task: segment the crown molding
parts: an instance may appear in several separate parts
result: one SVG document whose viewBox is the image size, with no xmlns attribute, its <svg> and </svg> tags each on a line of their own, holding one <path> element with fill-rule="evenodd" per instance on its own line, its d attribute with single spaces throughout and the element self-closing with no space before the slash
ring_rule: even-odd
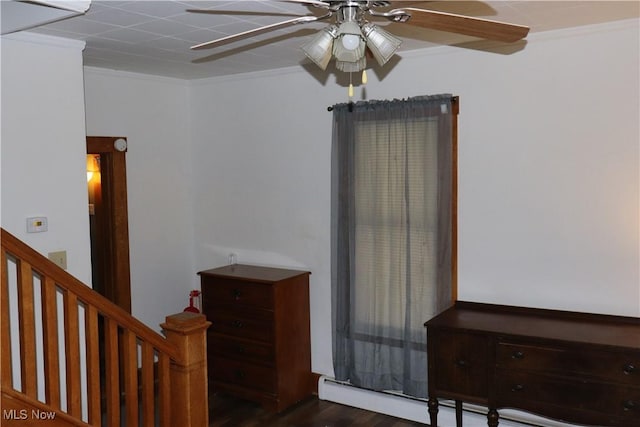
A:
<svg viewBox="0 0 640 427">
<path fill-rule="evenodd" d="M 76 40 L 36 33 L 26 32 L 19 32 L 2 35 L 0 41 L 9 40 L 40 45 L 54 47 L 73 49 L 81 51 L 85 48 L 87 42 L 80 40 Z"/>
<path fill-rule="evenodd" d="M 189 84 L 189 80 L 179 78 L 162 76 L 140 73 L 128 71 L 105 68 L 85 65 L 83 68 L 86 76 L 86 74 L 100 75 L 110 77 L 136 79 L 146 81 L 151 81 L 185 87 Z"/>
</svg>

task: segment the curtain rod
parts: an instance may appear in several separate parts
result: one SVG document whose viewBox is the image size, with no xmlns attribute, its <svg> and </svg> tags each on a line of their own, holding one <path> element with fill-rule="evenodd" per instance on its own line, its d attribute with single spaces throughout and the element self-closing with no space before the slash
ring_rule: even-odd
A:
<svg viewBox="0 0 640 427">
<path fill-rule="evenodd" d="M 348 107 L 348 111 L 351 112 L 353 111 L 354 102 L 352 101 L 350 101 L 347 103 Z M 458 96 L 452 96 L 451 99 L 452 103 L 454 103 L 458 102 Z M 328 112 L 330 112 L 334 110 L 334 106 L 328 106 L 327 109 Z"/>
<path fill-rule="evenodd" d="M 348 107 L 348 111 L 351 112 L 353 111 L 353 107 L 354 103 L 353 101 L 350 101 L 347 103 Z M 332 110 L 333 112 L 334 106 L 328 106 L 327 109 L 327 111 L 331 112 Z"/>
</svg>

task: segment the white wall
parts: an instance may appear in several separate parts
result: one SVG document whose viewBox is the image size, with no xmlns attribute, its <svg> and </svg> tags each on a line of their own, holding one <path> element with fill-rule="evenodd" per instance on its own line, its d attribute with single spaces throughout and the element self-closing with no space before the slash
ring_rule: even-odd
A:
<svg viewBox="0 0 640 427">
<path fill-rule="evenodd" d="M 46 256 L 50 251 L 67 251 L 67 271 L 85 283 L 91 284 L 91 270 L 88 205 L 86 178 L 86 152 L 82 63 L 83 42 L 26 33 L 18 33 L 0 37 L 1 63 L 1 221 L 2 227 Z M 26 233 L 26 217 L 45 216 L 48 222 L 48 231 L 34 234 Z M 15 276 L 8 272 L 9 276 L 9 302 L 11 322 L 17 323 L 17 295 L 15 291 Z M 19 370 L 18 334 L 13 334 L 12 339 L 14 386 L 21 387 L 19 377 L 14 374 Z M 41 375 L 38 382 L 38 396 L 43 399 L 44 382 Z M 83 392 L 83 414 L 86 414 L 86 400 Z M 36 344 L 37 354 L 42 354 L 41 344 Z M 80 382 L 87 383 L 82 373 Z M 37 368 L 42 376 L 42 364 Z M 43 332 L 36 328 L 37 337 Z M 67 405 L 63 395 L 62 404 Z"/>
<path fill-rule="evenodd" d="M 1 218 L 2 226 L 46 256 L 48 252 L 66 250 L 68 271 L 87 284 L 91 283 L 91 272 L 88 205 L 86 182 L 86 154 L 82 60 L 84 43 L 40 35 L 20 33 L 1 37 L 1 87 L 2 113 L 1 136 Z M 26 217 L 43 216 L 48 217 L 48 232 L 26 234 Z"/>
<path fill-rule="evenodd" d="M 621 22 L 531 35 L 525 50 L 509 55 L 446 47 L 407 53 L 381 83 L 373 72 L 365 89 L 367 99 L 388 99 L 427 94 L 450 93 L 460 96 L 459 151 L 459 298 L 467 300 L 640 316 L 639 237 L 639 141 L 638 116 L 639 70 L 638 21 Z M 304 71 L 289 70 L 193 82 L 191 91 L 192 119 L 196 266 L 200 269 L 227 263 L 228 252 L 238 253 L 239 261 L 308 268 L 311 272 L 312 361 L 315 372 L 332 375 L 330 310 L 329 217 L 331 118 L 325 107 L 346 100 L 346 89 L 329 78 L 324 85 Z"/>
<path fill-rule="evenodd" d="M 127 136 L 128 150 L 126 155 L 130 250 L 132 314 L 157 331 L 167 315 L 182 311 L 188 304 L 188 294 L 196 277 L 193 264 L 192 190 L 190 132 L 188 126 L 189 109 L 186 83 L 181 80 L 154 77 L 131 73 L 118 72 L 86 67 L 85 72 L 85 87 L 87 136 Z"/>
<path fill-rule="evenodd" d="M 470 53 L 474 66 L 468 75 L 477 75 L 479 84 L 461 89 L 460 164 L 460 299 L 636 316 L 640 315 L 639 206 L 639 49 L 638 20 L 536 35 L 521 55 L 494 58 Z M 456 61 L 453 67 L 470 68 Z"/>
</svg>

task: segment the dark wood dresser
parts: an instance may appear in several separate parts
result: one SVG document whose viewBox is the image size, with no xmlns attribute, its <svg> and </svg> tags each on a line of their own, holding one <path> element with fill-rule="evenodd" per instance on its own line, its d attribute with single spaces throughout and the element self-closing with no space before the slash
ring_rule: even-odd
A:
<svg viewBox="0 0 640 427">
<path fill-rule="evenodd" d="M 309 272 L 247 265 L 236 264 L 200 272 L 203 312 L 212 324 L 208 331 L 207 341 L 209 384 L 213 392 L 224 391 L 242 398 L 259 402 L 268 410 L 278 412 L 311 394 L 313 388 L 311 370 L 309 296 Z"/>
<path fill-rule="evenodd" d="M 473 303 L 459 301 L 454 306 L 424 324 L 427 329 L 428 351 L 429 413 L 432 426 L 437 426 L 438 398 L 456 400 L 456 417 L 458 427 L 462 424 L 462 401 L 489 407 L 488 425 L 494 427 L 499 423 L 498 408 L 512 408 L 567 422 L 595 426 L 640 426 L 640 318 L 635 318 Z"/>
</svg>

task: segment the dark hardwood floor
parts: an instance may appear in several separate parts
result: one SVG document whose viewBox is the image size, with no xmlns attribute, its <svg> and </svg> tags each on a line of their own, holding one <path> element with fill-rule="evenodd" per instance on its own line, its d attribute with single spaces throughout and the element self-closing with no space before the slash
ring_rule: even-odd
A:
<svg viewBox="0 0 640 427">
<path fill-rule="evenodd" d="M 237 399 L 224 394 L 219 393 L 210 397 L 210 427 L 410 427 L 427 426 L 424 424 L 400 419 L 326 401 L 319 400 L 316 396 L 309 398 L 278 414 L 268 413 L 255 403 Z"/>
</svg>

